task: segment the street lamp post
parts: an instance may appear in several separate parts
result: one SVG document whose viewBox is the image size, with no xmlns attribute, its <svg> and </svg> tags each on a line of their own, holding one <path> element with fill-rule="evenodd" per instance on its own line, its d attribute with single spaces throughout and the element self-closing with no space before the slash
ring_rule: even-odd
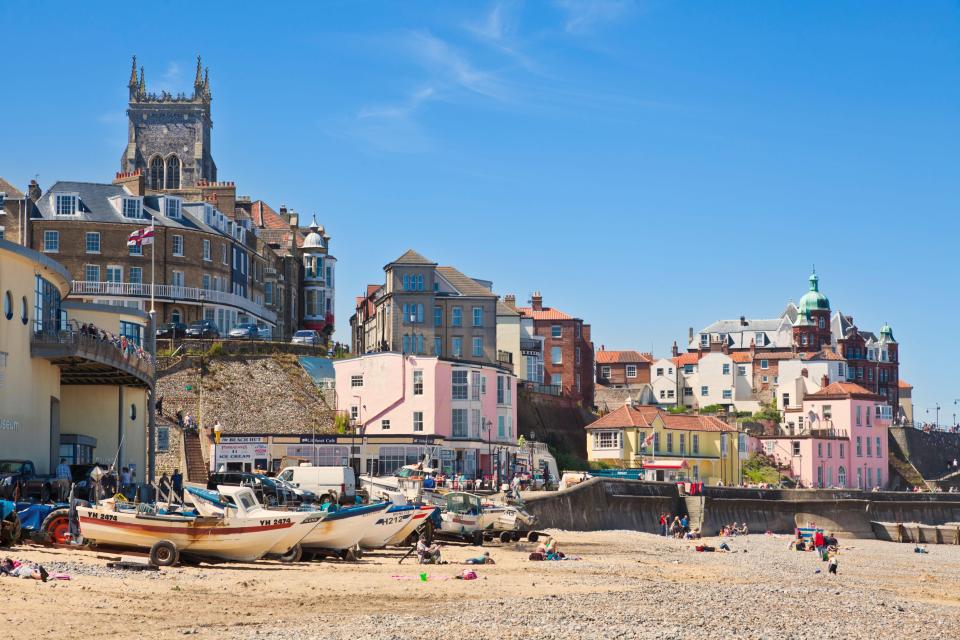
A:
<svg viewBox="0 0 960 640">
<path fill-rule="evenodd" d="M 488 460 L 490 479 L 492 484 L 493 474 L 493 463 L 492 448 L 491 435 L 493 423 L 488 418 L 483 420 L 487 432 L 488 452 Z"/>
<path fill-rule="evenodd" d="M 214 472 L 218 472 L 218 448 L 220 443 L 222 430 L 219 420 L 214 425 L 215 448 L 214 457 Z"/>
<path fill-rule="evenodd" d="M 204 336 L 206 328 L 204 324 L 205 318 L 205 291 L 201 289 L 199 296 L 201 309 L 200 338 L 200 350 L 199 397 L 198 420 L 198 431 L 202 429 L 203 425 L 203 392 L 204 370 Z"/>
</svg>

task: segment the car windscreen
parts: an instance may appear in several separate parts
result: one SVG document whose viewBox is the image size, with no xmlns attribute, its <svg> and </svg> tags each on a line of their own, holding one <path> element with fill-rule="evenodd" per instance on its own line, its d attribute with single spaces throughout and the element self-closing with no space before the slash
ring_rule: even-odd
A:
<svg viewBox="0 0 960 640">
<path fill-rule="evenodd" d="M 23 463 L 14 461 L 0 461 L 0 473 L 5 474 L 18 474 L 22 472 L 23 468 Z"/>
</svg>

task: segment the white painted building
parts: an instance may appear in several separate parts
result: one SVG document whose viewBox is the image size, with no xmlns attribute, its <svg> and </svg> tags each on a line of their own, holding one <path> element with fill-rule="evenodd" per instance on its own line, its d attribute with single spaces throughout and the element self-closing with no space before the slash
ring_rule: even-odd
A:
<svg viewBox="0 0 960 640">
<path fill-rule="evenodd" d="M 681 391 L 677 384 L 678 380 L 677 366 L 672 359 L 662 358 L 651 363 L 651 386 L 656 403 L 663 406 L 675 406 L 679 400 L 678 395 Z"/>
</svg>

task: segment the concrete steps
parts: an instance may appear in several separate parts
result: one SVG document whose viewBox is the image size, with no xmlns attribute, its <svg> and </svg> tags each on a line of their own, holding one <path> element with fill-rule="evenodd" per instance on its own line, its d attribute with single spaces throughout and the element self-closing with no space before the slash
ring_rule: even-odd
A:
<svg viewBox="0 0 960 640">
<path fill-rule="evenodd" d="M 683 496 L 683 502 L 689 521 L 689 526 L 691 530 L 696 529 L 702 529 L 704 505 L 704 496 Z"/>
<path fill-rule="evenodd" d="M 206 484 L 208 477 L 208 470 L 203 455 L 203 447 L 198 432 L 191 430 L 190 431 L 184 430 L 182 433 L 186 466 L 186 481 L 191 482 Z"/>
</svg>

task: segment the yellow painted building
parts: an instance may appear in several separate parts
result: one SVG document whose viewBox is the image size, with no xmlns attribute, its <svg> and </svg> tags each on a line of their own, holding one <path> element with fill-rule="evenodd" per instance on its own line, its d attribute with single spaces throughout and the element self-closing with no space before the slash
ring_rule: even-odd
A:
<svg viewBox="0 0 960 640">
<path fill-rule="evenodd" d="M 127 336 L 129 343 L 139 343 L 146 334 L 148 316 L 136 309 L 69 301 L 70 283 L 68 271 L 47 256 L 0 239 L 0 458 L 32 460 L 40 474 L 52 473 L 62 456 L 71 463 L 98 462 L 136 467 L 138 481 L 146 480 L 146 433 L 148 390 L 156 374 L 151 360 L 131 347 L 125 353 L 111 342 L 78 331 L 83 324 L 90 323 L 115 336 Z"/>
<path fill-rule="evenodd" d="M 586 426 L 588 460 L 622 468 L 645 469 L 644 477 L 653 480 L 675 480 L 698 481 L 707 484 L 738 484 L 741 478 L 741 435 L 737 429 L 712 416 L 674 415 L 653 406 L 635 406 L 625 405 Z"/>
</svg>

